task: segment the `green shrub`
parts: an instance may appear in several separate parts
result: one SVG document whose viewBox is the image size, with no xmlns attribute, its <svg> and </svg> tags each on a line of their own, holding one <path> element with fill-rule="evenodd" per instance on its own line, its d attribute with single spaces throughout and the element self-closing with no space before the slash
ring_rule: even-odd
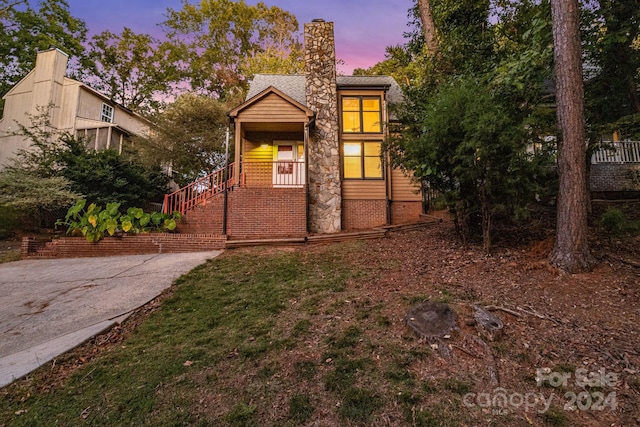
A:
<svg viewBox="0 0 640 427">
<path fill-rule="evenodd" d="M 616 235 L 620 234 L 623 230 L 625 225 L 626 219 L 622 211 L 618 209 L 610 208 L 600 217 L 600 225 L 609 233 Z"/>
<path fill-rule="evenodd" d="M 640 221 L 633 221 L 629 220 L 622 210 L 615 208 L 610 208 L 602 214 L 599 220 L 599 224 L 611 235 L 616 236 L 623 234 L 627 234 L 637 235 L 640 231 Z"/>
</svg>

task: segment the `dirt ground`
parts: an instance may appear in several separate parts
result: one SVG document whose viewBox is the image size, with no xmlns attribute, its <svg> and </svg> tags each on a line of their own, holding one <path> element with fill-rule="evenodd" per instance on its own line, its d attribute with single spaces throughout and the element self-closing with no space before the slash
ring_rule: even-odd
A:
<svg viewBox="0 0 640 427">
<path fill-rule="evenodd" d="M 455 239 L 453 227 L 448 223 L 435 229 L 395 234 L 391 238 L 371 243 L 364 258 L 368 264 L 388 263 L 391 253 L 398 266 L 381 273 L 374 289 L 368 289 L 369 297 L 387 301 L 389 314 L 402 311 L 403 299 L 393 295 L 410 295 L 448 302 L 458 314 L 460 330 L 445 344 L 451 349 L 451 357 L 437 359 L 439 367 L 424 366 L 423 376 L 440 375 L 439 371 L 459 377 L 472 377 L 475 384 L 484 383 L 492 404 L 482 401 L 488 396 L 477 393 L 466 402 L 488 414 L 498 415 L 502 411 L 521 413 L 526 404 L 519 404 L 518 398 L 537 400 L 532 406 L 541 410 L 545 402 L 539 400 L 553 398 L 555 406 L 572 414 L 571 425 L 640 425 L 640 255 L 640 238 L 611 239 L 602 237 L 592 239 L 590 247 L 599 264 L 592 273 L 573 275 L 566 274 L 551 267 L 546 260 L 553 246 L 553 236 L 523 244 L 513 235 L 514 242 L 505 242 L 489 257 L 477 246 L 464 246 Z M 478 336 L 472 305 L 486 307 L 504 323 L 503 334 L 493 342 L 488 337 L 483 340 L 487 346 L 472 337 Z M 496 393 L 504 393 L 509 400 L 503 409 Z M 498 382 L 491 381 L 494 374 Z"/>
<path fill-rule="evenodd" d="M 545 408 L 544 425 L 624 426 L 640 425 L 640 265 L 640 237 L 612 238 L 596 232 L 590 243 L 598 264 L 593 273 L 570 275 L 552 268 L 546 261 L 554 243 L 552 230 L 543 230 L 524 236 L 516 232 L 497 244 L 492 255 L 486 255 L 479 245 L 463 245 L 456 237 L 452 224 L 445 222 L 428 228 L 390 233 L 388 238 L 369 241 L 347 262 L 376 272 L 366 289 L 352 290 L 354 295 L 360 292 L 369 305 L 382 305 L 381 314 L 391 320 L 389 334 L 402 344 L 411 333 L 403 320 L 409 305 L 425 300 L 448 303 L 458 316 L 458 329 L 445 339 L 424 344 L 432 347 L 435 356 L 413 363 L 410 368 L 417 379 L 427 382 L 456 378 L 473 385 L 461 400 L 480 425 L 522 425 L 523 419 L 532 425 L 540 425 L 540 415 Z M 142 309 L 122 325 L 76 350 L 62 361 L 67 369 L 58 369 L 59 376 L 43 387 L 53 387 L 78 366 L 125 338 L 162 300 L 157 300 Z M 485 308 L 504 323 L 502 333 L 493 339 L 480 332 L 474 320 L 474 305 Z M 298 250 L 313 251 L 321 248 L 305 247 Z"/>
</svg>

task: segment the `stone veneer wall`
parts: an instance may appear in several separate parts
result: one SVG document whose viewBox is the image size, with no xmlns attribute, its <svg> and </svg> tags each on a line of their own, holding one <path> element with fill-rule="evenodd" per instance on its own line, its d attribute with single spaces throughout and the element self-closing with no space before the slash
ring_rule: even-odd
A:
<svg viewBox="0 0 640 427">
<path fill-rule="evenodd" d="M 316 113 L 316 122 L 308 144 L 309 184 L 309 228 L 312 233 L 338 233 L 341 229 L 341 189 L 339 143 L 339 130 L 334 31 L 333 23 L 318 20 L 304 25 L 306 94 L 307 106 Z"/>
</svg>

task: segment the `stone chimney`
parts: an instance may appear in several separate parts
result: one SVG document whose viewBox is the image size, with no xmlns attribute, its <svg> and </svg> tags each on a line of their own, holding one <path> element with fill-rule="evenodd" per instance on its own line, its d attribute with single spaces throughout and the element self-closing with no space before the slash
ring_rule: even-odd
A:
<svg viewBox="0 0 640 427">
<path fill-rule="evenodd" d="M 315 127 L 309 139 L 308 151 L 309 189 L 309 219 L 310 231 L 316 233 L 338 233 L 341 229 L 341 191 L 339 141 L 339 129 L 334 28 L 333 23 L 322 20 L 315 20 L 304 25 L 306 97 L 307 106 L 316 113 Z"/>
</svg>

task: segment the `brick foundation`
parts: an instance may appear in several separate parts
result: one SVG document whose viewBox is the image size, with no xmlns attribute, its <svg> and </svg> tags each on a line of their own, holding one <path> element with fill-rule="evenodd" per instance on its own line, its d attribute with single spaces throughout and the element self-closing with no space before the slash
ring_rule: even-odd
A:
<svg viewBox="0 0 640 427">
<path fill-rule="evenodd" d="M 416 201 L 391 201 L 391 216 L 392 224 L 401 224 L 410 222 L 414 222 L 420 219 L 423 212 L 422 202 Z"/>
<path fill-rule="evenodd" d="M 229 193 L 228 216 L 227 232 L 230 239 L 246 239 L 304 237 L 307 233 L 306 190 L 302 188 L 239 188 Z"/>
<path fill-rule="evenodd" d="M 303 237 L 307 235 L 306 192 L 305 188 L 234 188 L 228 195 L 227 235 L 233 239 L 249 239 L 272 238 Z M 178 232 L 183 233 L 216 234 L 222 234 L 223 220 L 224 195 L 220 194 L 203 205 L 188 212 L 178 226 Z"/>
<path fill-rule="evenodd" d="M 165 253 L 203 252 L 222 249 L 225 247 L 226 237 L 219 235 L 160 233 L 148 233 L 150 234 L 127 235 L 120 237 L 106 237 L 96 243 L 87 242 L 84 237 L 65 237 L 48 242 L 43 242 L 27 237 L 22 240 L 21 255 L 23 259 L 30 258 L 59 258 L 92 257 Z"/>
<path fill-rule="evenodd" d="M 342 215 L 343 230 L 356 230 L 369 229 L 386 225 L 387 221 L 386 212 L 386 204 L 385 200 L 343 200 Z"/>
</svg>

